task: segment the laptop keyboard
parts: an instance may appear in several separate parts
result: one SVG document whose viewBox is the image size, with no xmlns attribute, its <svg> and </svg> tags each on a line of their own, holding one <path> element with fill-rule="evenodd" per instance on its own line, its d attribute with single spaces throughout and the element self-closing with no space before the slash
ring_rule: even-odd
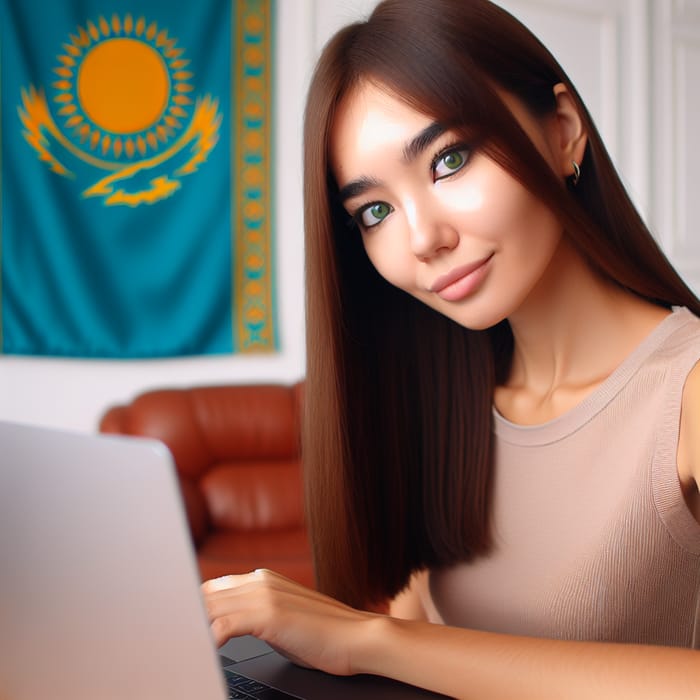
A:
<svg viewBox="0 0 700 700">
<path fill-rule="evenodd" d="M 296 700 L 297 697 L 271 687 L 260 682 L 231 671 L 225 670 L 224 672 L 227 685 L 229 700 Z"/>
</svg>

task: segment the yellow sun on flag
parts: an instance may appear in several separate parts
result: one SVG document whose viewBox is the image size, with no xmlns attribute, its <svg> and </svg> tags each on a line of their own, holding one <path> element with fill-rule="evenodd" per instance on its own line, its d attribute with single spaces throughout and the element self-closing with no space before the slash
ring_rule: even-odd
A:
<svg viewBox="0 0 700 700">
<path fill-rule="evenodd" d="M 182 186 L 181 179 L 198 172 L 218 143 L 222 118 L 217 97 L 208 93 L 196 95 L 190 63 L 167 30 L 142 17 L 114 14 L 109 21 L 103 16 L 79 26 L 62 45 L 54 71 L 53 91 L 48 99 L 42 86 L 32 84 L 21 90 L 22 103 L 17 108 L 26 141 L 49 168 L 62 177 L 84 179 L 88 172 L 100 172 L 99 178 L 83 189 L 83 197 L 100 197 L 107 206 L 136 206 L 155 203 L 174 195 Z M 76 171 L 70 159 L 82 160 L 82 172 Z"/>
<path fill-rule="evenodd" d="M 129 14 L 122 17 L 115 14 L 109 21 L 101 16 L 97 22 L 89 21 L 70 36 L 70 43 L 65 43 L 54 71 L 58 79 L 52 84 L 56 91 L 54 100 L 65 130 L 93 152 L 107 158 L 113 157 L 119 160 L 137 158 L 158 151 L 181 132 L 190 116 L 193 102 L 192 72 L 188 70 L 189 62 L 165 29 L 159 28 L 156 22 L 147 23 L 143 16 L 135 19 Z"/>
</svg>

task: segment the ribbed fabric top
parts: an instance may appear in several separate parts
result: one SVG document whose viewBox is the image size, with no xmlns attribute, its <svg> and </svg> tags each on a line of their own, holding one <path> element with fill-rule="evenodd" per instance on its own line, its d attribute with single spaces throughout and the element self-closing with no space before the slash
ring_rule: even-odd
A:
<svg viewBox="0 0 700 700">
<path fill-rule="evenodd" d="M 676 308 L 596 390 L 577 406 L 551 422 L 535 426 L 518 426 L 494 411 L 496 454 L 493 522 L 495 546 L 489 556 L 430 574 L 431 591 L 436 607 L 445 623 L 471 628 L 553 638 L 648 643 L 700 648 L 700 526 L 686 506 L 679 483 L 676 457 L 683 385 L 691 369 L 700 359 L 700 320 L 684 308 Z"/>
</svg>

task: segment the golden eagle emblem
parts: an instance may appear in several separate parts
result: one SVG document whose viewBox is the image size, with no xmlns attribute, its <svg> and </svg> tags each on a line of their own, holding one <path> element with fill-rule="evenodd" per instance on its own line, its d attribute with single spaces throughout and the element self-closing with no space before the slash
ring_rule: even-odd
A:
<svg viewBox="0 0 700 700">
<path fill-rule="evenodd" d="M 189 61 L 175 39 L 154 22 L 128 14 L 122 17 L 114 14 L 109 21 L 103 17 L 79 27 L 63 45 L 55 67 L 51 108 L 43 89 L 32 86 L 22 90 L 22 105 L 18 109 L 26 140 L 53 172 L 65 177 L 77 177 L 65 161 L 72 156 L 89 166 L 107 173 L 84 189 L 84 197 L 102 197 L 105 204 L 135 206 L 154 203 L 171 196 L 181 187 L 181 178 L 196 171 L 217 144 L 221 121 L 218 100 L 209 95 L 195 97 Z"/>
</svg>

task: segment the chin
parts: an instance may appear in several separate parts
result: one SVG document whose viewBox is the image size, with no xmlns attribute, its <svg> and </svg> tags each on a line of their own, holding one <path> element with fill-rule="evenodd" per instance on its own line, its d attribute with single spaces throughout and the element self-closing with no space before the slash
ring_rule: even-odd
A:
<svg viewBox="0 0 700 700">
<path fill-rule="evenodd" d="M 487 330 L 497 325 L 508 317 L 508 313 L 500 313 L 491 309 L 487 311 L 480 312 L 476 310 L 465 310 L 461 312 L 458 309 L 453 312 L 443 309 L 437 309 L 444 315 L 463 327 L 475 331 L 482 331 Z"/>
</svg>

